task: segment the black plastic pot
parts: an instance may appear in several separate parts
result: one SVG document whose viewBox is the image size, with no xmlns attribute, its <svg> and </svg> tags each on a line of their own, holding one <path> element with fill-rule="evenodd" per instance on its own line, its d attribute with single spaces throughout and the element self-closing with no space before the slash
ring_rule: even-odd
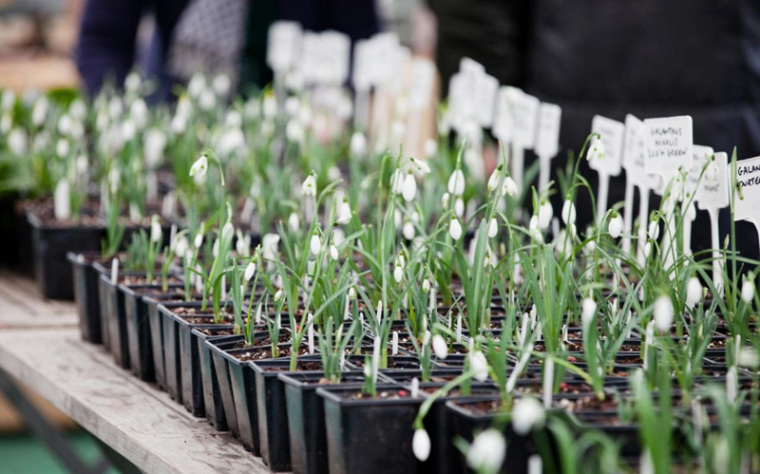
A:
<svg viewBox="0 0 760 474">
<path fill-rule="evenodd" d="M 80 334 L 83 340 L 95 344 L 102 344 L 102 336 L 99 291 L 98 286 L 98 274 L 92 266 L 93 260 L 101 255 L 97 253 L 79 253 L 69 252 L 66 257 L 72 266 L 74 289 L 74 297 L 76 304 L 79 321 Z"/>
<path fill-rule="evenodd" d="M 104 304 L 101 308 L 103 317 L 102 324 L 106 324 L 108 331 L 109 349 L 114 358 L 115 363 L 119 366 L 126 369 L 130 368 L 130 360 L 124 302 L 124 294 L 119 291 L 109 275 L 101 274 L 99 279 L 100 295 Z"/>
<path fill-rule="evenodd" d="M 96 251 L 100 249 L 105 232 L 102 227 L 45 225 L 35 214 L 28 212 L 27 217 L 32 229 L 32 242 L 35 277 L 44 298 L 54 299 L 71 300 L 74 296 L 73 276 L 67 260 L 67 252 Z"/>
<path fill-rule="evenodd" d="M 225 431 L 229 429 L 227 423 L 221 390 L 209 344 L 205 344 L 206 340 L 217 339 L 225 340 L 232 337 L 238 340 L 236 336 L 223 335 L 218 333 L 228 330 L 194 328 L 191 333 L 196 344 L 199 356 L 201 379 L 203 390 L 203 395 L 206 418 L 212 426 L 221 431 Z M 229 391 L 229 379 L 227 376 L 226 385 Z"/>
<path fill-rule="evenodd" d="M 287 372 L 279 374 L 279 378 L 284 384 L 287 407 L 291 462 L 291 469 L 294 474 L 328 474 L 328 457 L 327 438 L 323 399 L 316 394 L 317 388 L 330 388 L 338 386 L 360 388 L 364 377 L 360 374 L 343 373 L 341 384 L 332 385 L 320 383 L 323 373 Z"/>
<path fill-rule="evenodd" d="M 235 437 L 240 438 L 240 432 L 237 421 L 237 416 L 227 361 L 223 355 L 224 349 L 233 345 L 239 341 L 243 340 L 243 336 L 236 335 L 215 339 L 210 339 L 203 341 L 203 345 L 210 355 L 216 383 L 219 389 L 219 394 L 221 399 L 225 423 Z"/>
<path fill-rule="evenodd" d="M 350 398 L 358 390 L 347 388 L 318 388 L 317 393 L 324 401 L 325 418 L 328 446 L 329 473 L 334 474 L 365 473 L 413 473 L 417 471 L 418 463 L 412 451 L 413 423 L 423 399 L 406 397 L 394 399 L 369 398 L 365 399 Z M 394 385 L 378 385 L 378 392 L 386 391 L 399 392 L 400 388 Z"/>
<path fill-rule="evenodd" d="M 171 306 L 171 303 L 162 303 L 157 306 L 161 325 L 161 332 L 163 339 L 162 345 L 163 349 L 165 376 L 165 388 L 170 397 L 179 403 L 183 403 L 181 386 L 182 388 L 179 348 L 178 329 L 174 316 L 171 311 L 167 306 Z"/>
<path fill-rule="evenodd" d="M 109 352 L 111 347 L 110 340 L 109 314 L 112 312 L 112 298 L 107 297 L 106 285 L 100 281 L 102 276 L 109 278 L 110 274 L 99 260 L 92 263 L 92 268 L 96 275 L 98 300 L 101 334 L 101 340 L 104 347 Z"/>
</svg>

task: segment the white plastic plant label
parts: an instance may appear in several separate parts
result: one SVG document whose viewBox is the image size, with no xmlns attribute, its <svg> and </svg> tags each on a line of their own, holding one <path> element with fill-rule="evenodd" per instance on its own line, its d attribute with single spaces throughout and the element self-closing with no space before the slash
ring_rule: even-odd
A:
<svg viewBox="0 0 760 474">
<path fill-rule="evenodd" d="M 664 178 L 666 183 L 672 179 L 679 167 L 688 168 L 693 155 L 692 149 L 693 143 L 692 118 L 688 116 L 649 119 L 645 120 L 646 172 L 654 174 L 658 174 Z"/>
<path fill-rule="evenodd" d="M 524 149 L 529 150 L 534 148 L 538 121 L 539 100 L 535 97 L 525 93 L 518 89 L 512 88 L 510 90 L 513 95 L 512 100 L 514 106 L 512 110 L 513 114 L 514 134 L 513 141 Z"/>
<path fill-rule="evenodd" d="M 300 50 L 302 33 L 301 27 L 297 22 L 285 21 L 278 21 L 272 24 L 268 32 L 267 64 L 276 72 L 285 72 L 289 70 L 294 66 Z"/>
<path fill-rule="evenodd" d="M 492 131 L 495 137 L 506 144 L 510 143 L 513 135 L 512 106 L 511 100 L 512 94 L 510 91 L 511 87 L 501 86 L 498 91 L 496 101 L 496 108 L 494 122 L 492 127 Z"/>
<path fill-rule="evenodd" d="M 416 109 L 424 108 L 429 103 L 432 93 L 435 75 L 435 67 L 431 60 L 419 58 L 414 58 L 412 65 L 412 82 L 410 90 L 410 102 L 412 107 Z"/>
<path fill-rule="evenodd" d="M 735 220 L 746 220 L 752 222 L 758 228 L 760 234 L 760 157 L 737 161 L 737 172 L 736 179 L 738 186 L 736 194 L 735 211 Z"/>
<path fill-rule="evenodd" d="M 480 126 L 484 128 L 488 128 L 492 126 L 495 112 L 495 100 L 499 84 L 496 78 L 487 74 L 480 74 L 475 81 L 474 96 L 474 101 L 476 108 L 476 113 Z"/>
<path fill-rule="evenodd" d="M 692 158 L 689 164 L 685 169 L 686 173 L 686 184 L 684 198 L 688 200 L 696 192 L 703 166 L 706 162 L 706 160 L 710 159 L 714 151 L 712 147 L 697 145 L 692 145 Z"/>
<path fill-rule="evenodd" d="M 322 50 L 322 54 L 324 62 L 322 66 L 325 70 L 325 82 L 338 85 L 342 84 L 348 79 L 348 72 L 351 42 L 348 35 L 335 31 L 326 31 L 321 34 L 320 42 Z"/>
<path fill-rule="evenodd" d="M 539 107 L 537 133 L 535 145 L 535 152 L 539 157 L 552 158 L 557 155 L 559 148 L 559 142 L 561 118 L 561 109 L 558 105 L 549 103 L 541 103 Z"/>
<path fill-rule="evenodd" d="M 305 31 L 302 37 L 301 52 L 299 66 L 301 75 L 305 84 L 314 84 L 318 79 L 321 59 L 319 35 L 313 32 Z"/>
<path fill-rule="evenodd" d="M 625 133 L 623 157 L 622 165 L 626 172 L 626 180 L 637 186 L 647 183 L 650 177 L 646 172 L 645 163 L 644 122 L 629 113 L 625 120 Z"/>
<path fill-rule="evenodd" d="M 700 209 L 721 209 L 730 205 L 729 186 L 728 157 L 726 153 L 722 152 L 717 153 L 712 153 L 708 156 L 703 156 L 702 160 L 699 164 L 699 172 L 706 165 L 702 179 L 697 189 L 695 198 Z"/>
<path fill-rule="evenodd" d="M 604 153 L 600 155 L 592 154 L 589 162 L 589 166 L 601 174 L 605 174 L 609 176 L 616 176 L 620 174 L 622 170 L 623 147 L 625 136 L 625 124 L 599 115 L 595 115 L 592 121 L 592 133 L 598 133 L 604 148 Z"/>
<path fill-rule="evenodd" d="M 354 44 L 353 65 L 353 70 L 352 77 L 354 88 L 358 91 L 370 91 L 372 84 L 372 74 L 370 69 L 372 58 L 371 59 L 372 46 L 369 40 L 359 40 Z"/>
<path fill-rule="evenodd" d="M 468 57 L 461 57 L 459 65 L 459 71 L 464 74 L 474 76 L 480 75 L 486 73 L 484 66 L 476 61 Z"/>
</svg>

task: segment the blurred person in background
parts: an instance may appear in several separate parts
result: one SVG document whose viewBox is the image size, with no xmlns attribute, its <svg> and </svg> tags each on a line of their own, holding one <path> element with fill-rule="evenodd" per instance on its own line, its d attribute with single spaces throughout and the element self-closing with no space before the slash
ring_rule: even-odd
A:
<svg viewBox="0 0 760 474">
<path fill-rule="evenodd" d="M 314 31 L 335 30 L 345 33 L 353 40 L 369 37 L 379 31 L 378 19 L 373 0 L 86 0 L 82 18 L 76 62 L 88 93 L 95 95 L 108 80 L 121 85 L 126 76 L 136 65 L 136 40 L 140 23 L 145 13 L 151 10 L 154 16 L 155 28 L 142 65 L 145 78 L 157 80 L 158 86 L 152 100 L 161 101 L 170 98 L 172 85 L 186 83 L 195 73 L 228 74 L 241 91 L 252 85 L 261 87 L 272 81 L 271 71 L 265 66 L 268 25 L 277 20 L 297 21 L 305 29 Z"/>
<path fill-rule="evenodd" d="M 644 0 L 617 2 L 602 0 L 427 0 L 439 23 L 437 59 L 445 85 L 458 66 L 459 58 L 467 56 L 479 62 L 504 85 L 517 86 L 544 101 L 562 106 L 561 146 L 578 152 L 590 132 L 593 115 L 598 114 L 623 122 L 628 112 L 640 118 L 692 115 L 695 143 L 730 153 L 736 146 L 739 159 L 760 155 L 760 3 L 756 0 Z M 757 238 L 751 223 L 737 222 L 738 243 L 744 255 L 758 258 Z M 578 222 L 590 223 L 592 208 L 587 194 L 580 193 L 578 209 Z M 612 179 L 609 202 L 613 203 L 624 200 L 622 178 Z M 708 232 L 694 232 L 694 252 L 710 246 Z M 701 211 L 693 229 L 707 228 L 707 217 Z M 583 161 L 582 172 L 594 181 L 597 175 Z M 564 151 L 554 162 L 555 167 L 564 167 L 567 155 Z M 722 214 L 722 232 L 729 230 L 728 212 Z M 555 195 L 555 208 L 562 198 Z"/>
</svg>

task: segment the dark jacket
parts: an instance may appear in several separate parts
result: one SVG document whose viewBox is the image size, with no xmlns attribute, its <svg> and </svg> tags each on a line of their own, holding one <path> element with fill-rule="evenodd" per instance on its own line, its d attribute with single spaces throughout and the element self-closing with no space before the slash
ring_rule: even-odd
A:
<svg viewBox="0 0 760 474">
<path fill-rule="evenodd" d="M 188 0 L 86 0 L 81 24 L 79 42 L 76 53 L 76 62 L 86 88 L 91 93 L 97 92 L 108 78 L 121 85 L 129 70 L 134 69 L 136 57 L 135 44 L 138 26 L 143 15 L 148 9 L 152 9 L 156 19 L 156 30 L 143 64 L 147 76 L 160 79 L 159 99 L 167 98 L 172 82 L 164 68 L 164 60 L 169 40 Z M 244 51 L 247 61 L 241 72 L 244 79 L 263 85 L 271 76 L 264 63 L 266 51 L 266 32 L 269 24 L 276 19 L 298 21 L 306 29 L 317 31 L 332 29 L 347 33 L 353 40 L 370 36 L 378 31 L 379 25 L 373 0 L 257 0 L 250 2 L 247 39 Z"/>
</svg>

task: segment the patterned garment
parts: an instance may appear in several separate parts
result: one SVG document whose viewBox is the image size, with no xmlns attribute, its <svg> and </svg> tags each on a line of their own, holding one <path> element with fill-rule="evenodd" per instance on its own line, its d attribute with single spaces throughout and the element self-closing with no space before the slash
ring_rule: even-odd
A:
<svg viewBox="0 0 760 474">
<path fill-rule="evenodd" d="M 235 84 L 239 75 L 240 65 L 240 57 L 244 44 L 248 4 L 247 0 L 192 0 L 187 7 L 180 18 L 169 47 L 167 61 L 169 72 L 178 80 L 187 82 L 195 73 L 217 74 L 226 73 Z"/>
</svg>

